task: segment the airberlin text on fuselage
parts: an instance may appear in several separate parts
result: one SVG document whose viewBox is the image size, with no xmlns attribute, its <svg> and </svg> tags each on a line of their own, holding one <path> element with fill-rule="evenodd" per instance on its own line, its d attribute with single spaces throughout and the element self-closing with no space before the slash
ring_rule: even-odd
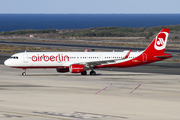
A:
<svg viewBox="0 0 180 120">
<path fill-rule="evenodd" d="M 58 61 L 69 61 L 69 57 L 70 56 L 61 54 L 55 55 L 57 56 L 51 55 L 49 56 L 44 54 L 42 55 L 36 54 L 38 55 L 33 55 L 31 59 L 33 62 L 44 61 L 46 62 L 51 61 L 51 62 Z"/>
</svg>

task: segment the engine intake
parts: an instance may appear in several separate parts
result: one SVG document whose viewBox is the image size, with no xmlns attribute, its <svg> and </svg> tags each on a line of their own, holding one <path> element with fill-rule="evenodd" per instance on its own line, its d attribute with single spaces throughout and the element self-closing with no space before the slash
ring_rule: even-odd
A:
<svg viewBox="0 0 180 120">
<path fill-rule="evenodd" d="M 72 73 L 81 73 L 85 71 L 85 66 L 80 64 L 72 64 L 71 66 L 70 64 L 69 71 Z"/>
</svg>

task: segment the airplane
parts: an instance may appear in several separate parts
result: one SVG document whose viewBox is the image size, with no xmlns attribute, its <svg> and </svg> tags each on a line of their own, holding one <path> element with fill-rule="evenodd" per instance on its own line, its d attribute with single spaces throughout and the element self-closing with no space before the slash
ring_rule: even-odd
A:
<svg viewBox="0 0 180 120">
<path fill-rule="evenodd" d="M 54 68 L 60 73 L 68 72 L 75 73 L 81 73 L 81 75 L 87 75 L 87 70 L 91 70 L 89 75 L 96 75 L 96 73 L 93 69 L 102 68 L 108 68 L 119 67 L 117 68 L 133 67 L 146 64 L 152 63 L 158 61 L 159 61 L 172 57 L 172 55 L 167 53 L 165 53 L 165 49 L 170 29 L 166 28 L 161 30 L 155 38 L 145 50 L 140 52 L 132 52 L 132 50 L 120 52 L 86 52 L 89 50 L 85 50 L 85 52 L 25 52 L 17 53 L 11 56 L 9 59 L 5 60 L 4 64 L 13 68 L 19 68 L 23 69 L 22 75 L 25 76 L 26 74 L 26 69 L 34 68 Z"/>
</svg>

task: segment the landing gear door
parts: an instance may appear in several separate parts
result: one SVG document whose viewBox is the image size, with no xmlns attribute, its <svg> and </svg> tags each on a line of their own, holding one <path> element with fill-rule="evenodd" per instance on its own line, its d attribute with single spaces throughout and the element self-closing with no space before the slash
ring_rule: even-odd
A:
<svg viewBox="0 0 180 120">
<path fill-rule="evenodd" d="M 25 54 L 23 54 L 23 59 L 24 63 L 28 63 L 28 56 L 25 52 Z"/>
</svg>

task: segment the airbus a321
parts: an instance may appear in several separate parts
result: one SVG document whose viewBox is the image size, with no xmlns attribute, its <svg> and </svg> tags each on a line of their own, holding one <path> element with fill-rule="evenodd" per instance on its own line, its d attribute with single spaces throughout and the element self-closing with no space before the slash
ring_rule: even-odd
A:
<svg viewBox="0 0 180 120">
<path fill-rule="evenodd" d="M 116 67 L 120 68 L 131 67 L 147 64 L 154 62 L 163 60 L 172 57 L 172 55 L 167 53 L 165 53 L 165 49 L 169 33 L 169 29 L 162 29 L 160 32 L 147 48 L 143 51 L 139 52 L 131 52 L 131 50 L 122 52 L 69 52 L 23 52 L 12 55 L 11 57 L 4 62 L 5 65 L 14 68 L 19 68 L 23 69 L 22 76 L 26 75 L 26 69 L 35 68 L 55 68 L 58 72 L 62 73 L 66 72 L 77 73 L 81 73 L 81 75 L 87 75 L 87 71 L 90 70 L 90 75 L 96 75 L 96 73 L 93 69 L 102 68 L 109 68 Z"/>
</svg>

